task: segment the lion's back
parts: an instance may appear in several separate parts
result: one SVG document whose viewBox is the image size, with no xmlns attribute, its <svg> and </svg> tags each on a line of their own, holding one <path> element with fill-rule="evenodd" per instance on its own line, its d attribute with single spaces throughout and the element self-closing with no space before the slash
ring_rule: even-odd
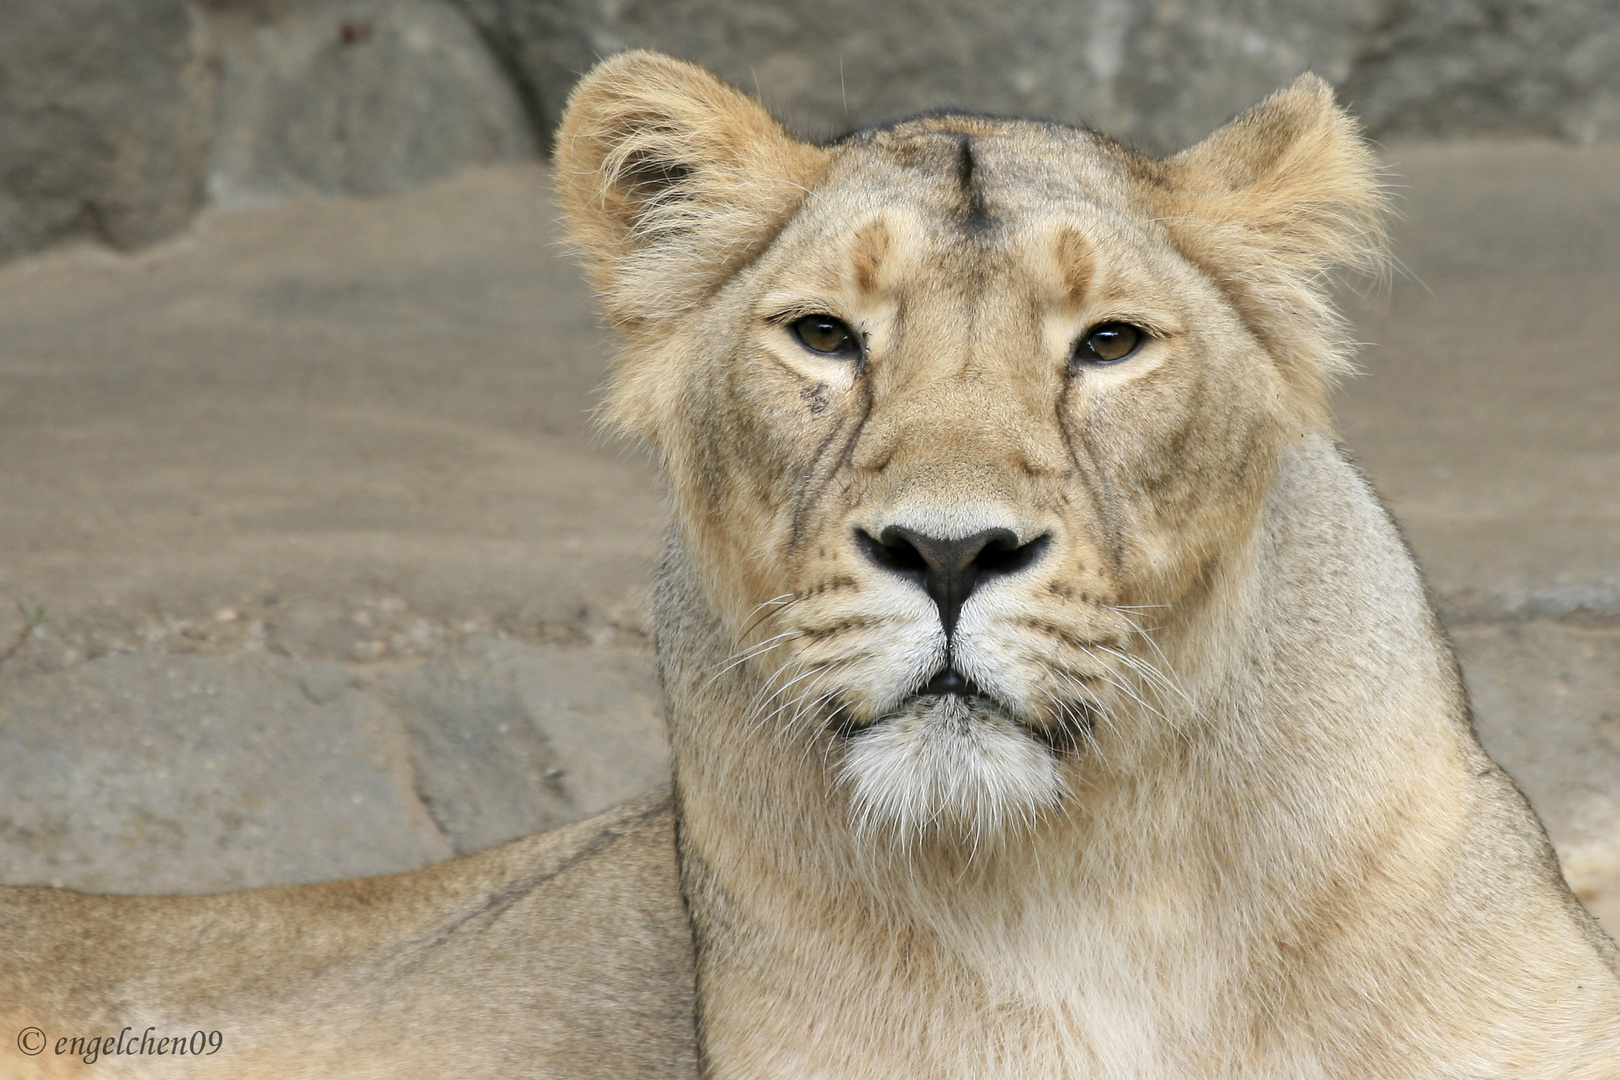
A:
<svg viewBox="0 0 1620 1080">
<path fill-rule="evenodd" d="M 568 827 L 404 875 L 204 897 L 109 897 L 35 888 L 0 889 L 0 1014 L 17 1029 L 35 1025 L 49 1036 L 112 1036 L 129 1027 L 134 1038 L 219 1031 L 223 1046 L 184 1064 L 149 1054 L 125 1055 L 119 1064 L 158 1070 L 189 1063 L 198 1075 L 257 1077 L 379 1075 L 447 1078 L 501 1075 L 613 1078 L 696 1076 L 691 933 L 679 887 L 670 796 L 663 790 Z M 31 1059 L 0 1047 L 0 1076 L 62 1065 L 50 1049 Z M 96 988 L 62 973 L 97 972 Z"/>
</svg>

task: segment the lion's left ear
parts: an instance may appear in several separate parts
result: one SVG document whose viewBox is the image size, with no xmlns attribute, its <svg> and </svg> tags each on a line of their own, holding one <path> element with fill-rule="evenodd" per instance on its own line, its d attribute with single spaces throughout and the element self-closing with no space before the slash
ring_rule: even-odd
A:
<svg viewBox="0 0 1620 1080">
<path fill-rule="evenodd" d="M 1309 402 L 1321 403 L 1329 378 L 1349 369 L 1348 346 L 1329 294 L 1328 272 L 1338 267 L 1374 273 L 1385 265 L 1384 199 L 1376 159 L 1354 120 L 1335 104 L 1332 87 L 1314 74 L 1307 74 L 1165 163 L 1169 176 L 1161 215 L 1184 251 L 1222 286 Z"/>
<path fill-rule="evenodd" d="M 627 332 L 681 312 L 702 297 L 713 284 L 765 244 L 797 206 L 826 165 L 826 152 L 791 138 L 759 104 L 700 68 L 656 53 L 639 51 L 620 54 L 596 66 L 573 90 L 555 141 L 555 179 L 573 241 L 589 258 L 592 281 L 610 318 Z"/>
</svg>

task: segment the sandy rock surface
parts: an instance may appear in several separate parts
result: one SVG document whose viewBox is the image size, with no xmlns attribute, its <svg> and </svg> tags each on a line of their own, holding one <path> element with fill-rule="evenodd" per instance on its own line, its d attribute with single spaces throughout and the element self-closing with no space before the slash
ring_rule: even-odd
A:
<svg viewBox="0 0 1620 1080">
<path fill-rule="evenodd" d="M 630 449 L 592 436 L 589 412 L 608 350 L 576 271 L 558 249 L 544 170 L 514 166 L 470 171 L 421 190 L 371 201 L 331 198 L 209 214 L 185 237 L 131 258 L 78 247 L 0 269 L 0 657 L 0 750 L 0 880 L 130 892 L 204 891 L 408 869 L 573 819 L 653 786 L 667 768 L 646 636 L 647 588 L 665 516 L 651 467 Z M 1355 309 L 1366 372 L 1338 394 L 1345 437 L 1405 524 L 1459 646 L 1486 743 L 1528 790 L 1564 855 L 1572 882 L 1612 931 L 1620 928 L 1620 428 L 1620 147 L 1477 142 L 1390 150 L 1404 189 L 1396 244 L 1407 273 Z"/>
<path fill-rule="evenodd" d="M 1389 502 L 1423 566 L 1460 656 L 1485 747 L 1514 775 L 1541 813 L 1576 891 L 1613 933 L 1620 932 L 1620 345 L 1620 146 L 1572 149 L 1544 142 L 1483 142 L 1395 147 L 1386 152 L 1399 219 L 1392 224 L 1401 270 L 1386 294 L 1352 305 L 1366 376 L 1346 382 L 1337 400 L 1345 440 Z"/>
</svg>

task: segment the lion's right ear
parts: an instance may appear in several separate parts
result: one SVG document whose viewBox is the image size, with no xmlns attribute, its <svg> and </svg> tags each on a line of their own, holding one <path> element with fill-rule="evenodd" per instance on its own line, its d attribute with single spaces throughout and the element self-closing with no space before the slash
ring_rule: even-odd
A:
<svg viewBox="0 0 1620 1080">
<path fill-rule="evenodd" d="M 637 51 L 617 55 L 596 66 L 573 90 L 555 141 L 555 179 L 573 243 L 587 255 L 591 279 L 611 320 L 630 333 L 687 309 L 727 273 L 766 244 L 797 207 L 826 164 L 827 152 L 791 138 L 759 104 L 697 66 L 651 52 Z"/>
</svg>

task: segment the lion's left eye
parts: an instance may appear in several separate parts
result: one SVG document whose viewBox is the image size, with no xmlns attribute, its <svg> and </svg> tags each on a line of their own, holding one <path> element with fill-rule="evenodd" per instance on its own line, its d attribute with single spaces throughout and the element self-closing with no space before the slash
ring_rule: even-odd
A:
<svg viewBox="0 0 1620 1080">
<path fill-rule="evenodd" d="M 801 344 L 812 351 L 840 359 L 854 359 L 859 357 L 861 350 L 860 342 L 854 331 L 845 323 L 831 316 L 817 314 L 801 317 L 790 324 L 790 329 Z"/>
<path fill-rule="evenodd" d="M 1072 361 L 1078 363 L 1109 363 L 1124 359 L 1134 353 L 1148 338 L 1147 332 L 1138 327 L 1122 322 L 1110 322 L 1093 327 L 1074 347 Z"/>
</svg>

